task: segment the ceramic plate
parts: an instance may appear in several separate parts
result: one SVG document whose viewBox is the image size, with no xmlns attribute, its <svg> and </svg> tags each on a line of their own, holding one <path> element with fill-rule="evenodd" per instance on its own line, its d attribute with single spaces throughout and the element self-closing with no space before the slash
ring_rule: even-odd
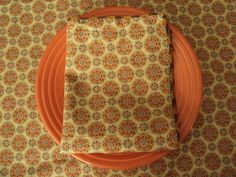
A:
<svg viewBox="0 0 236 177">
<path fill-rule="evenodd" d="M 44 125 L 47 130 L 56 143 L 60 144 L 63 119 L 64 87 L 64 74 L 66 51 L 66 26 L 64 29 L 58 32 L 46 49 L 39 65 L 36 80 L 36 99 L 39 112 Z M 195 121 L 200 107 L 202 95 L 202 77 L 198 59 L 193 50 L 185 38 L 173 25 L 169 24 L 169 26 L 172 32 L 173 40 L 174 75 L 175 85 L 176 108 L 177 112 L 176 115 L 180 136 L 180 142 L 184 139 L 190 131 Z M 135 153 L 103 154 L 73 154 L 74 157 L 84 162 L 97 167 L 116 169 L 124 169 L 138 167 L 157 160 L 166 155 L 169 151 L 163 151 L 161 152 Z M 81 18 L 113 16 L 134 16 L 143 15 L 147 13 L 146 11 L 140 9 L 125 7 L 108 7 L 101 9 L 96 9 L 81 16 Z"/>
</svg>

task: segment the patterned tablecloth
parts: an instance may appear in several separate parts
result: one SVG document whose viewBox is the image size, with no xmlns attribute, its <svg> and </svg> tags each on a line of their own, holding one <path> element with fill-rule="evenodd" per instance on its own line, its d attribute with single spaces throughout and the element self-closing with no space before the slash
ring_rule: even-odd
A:
<svg viewBox="0 0 236 177">
<path fill-rule="evenodd" d="M 236 176 L 236 94 L 236 56 L 235 52 L 236 44 L 236 0 L 201 0 L 197 1 L 179 0 L 174 1 L 160 0 L 99 0 L 95 1 L 87 0 L 76 1 L 58 0 L 33 1 L 29 0 L 0 0 L 0 7 L 0 135 L 0 176 L 104 176 L 183 176 L 187 177 L 194 176 L 220 176 L 231 177 Z M 169 21 L 177 26 L 186 36 L 198 55 L 203 74 L 204 93 L 202 105 L 196 122 L 191 133 L 178 150 L 174 151 L 166 157 L 150 165 L 130 170 L 116 171 L 94 168 L 70 157 L 59 153 L 60 149 L 49 136 L 43 127 L 35 103 L 35 76 L 40 58 L 45 48 L 58 29 L 62 28 L 66 23 L 66 19 L 96 8 L 112 5 L 127 5 L 146 8 L 153 12 L 161 12 L 169 16 Z"/>
</svg>

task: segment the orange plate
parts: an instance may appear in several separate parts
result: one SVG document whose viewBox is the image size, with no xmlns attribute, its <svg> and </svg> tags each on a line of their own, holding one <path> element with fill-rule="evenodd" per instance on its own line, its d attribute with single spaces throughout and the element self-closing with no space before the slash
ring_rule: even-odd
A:
<svg viewBox="0 0 236 177">
<path fill-rule="evenodd" d="M 64 87 L 64 75 L 66 51 L 66 26 L 64 29 L 58 32 L 46 49 L 39 65 L 36 80 L 36 99 L 41 118 L 47 130 L 56 143 L 60 144 L 63 119 Z M 173 39 L 174 75 L 176 91 L 177 121 L 179 129 L 181 142 L 185 138 L 191 129 L 196 119 L 200 106 L 202 94 L 202 77 L 198 60 L 192 48 L 184 37 L 174 26 L 169 24 L 171 30 L 173 35 Z M 135 153 L 103 154 L 73 154 L 74 157 L 84 162 L 97 167 L 116 169 L 124 169 L 137 167 L 157 160 L 166 155 L 169 151 L 163 151 L 161 152 Z M 108 8 L 99 9 L 89 12 L 81 16 L 81 18 L 112 16 L 135 16 L 147 14 L 146 11 L 140 9 L 125 7 L 106 7 Z"/>
</svg>

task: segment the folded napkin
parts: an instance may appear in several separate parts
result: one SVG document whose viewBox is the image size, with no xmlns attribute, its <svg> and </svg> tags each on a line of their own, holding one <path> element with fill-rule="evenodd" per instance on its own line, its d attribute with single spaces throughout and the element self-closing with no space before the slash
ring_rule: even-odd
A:
<svg viewBox="0 0 236 177">
<path fill-rule="evenodd" d="M 178 145 L 177 131 L 175 122 L 173 102 L 172 78 L 171 74 L 172 60 L 170 46 L 170 38 L 166 22 L 162 15 L 147 15 L 139 17 L 129 17 L 119 18 L 113 17 L 70 20 L 67 27 L 67 50 L 65 74 L 65 98 L 63 128 L 61 146 L 61 152 L 72 153 L 106 153 L 129 152 L 143 152 L 176 149 Z"/>
</svg>

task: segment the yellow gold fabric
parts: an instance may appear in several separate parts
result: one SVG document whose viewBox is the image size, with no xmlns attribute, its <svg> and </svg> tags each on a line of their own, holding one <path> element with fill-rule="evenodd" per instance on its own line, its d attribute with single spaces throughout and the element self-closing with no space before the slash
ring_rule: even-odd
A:
<svg viewBox="0 0 236 177">
<path fill-rule="evenodd" d="M 147 15 L 139 17 L 134 17 L 116 18 L 114 17 L 73 20 L 68 22 L 67 31 L 67 51 L 65 73 L 65 96 L 63 129 L 61 147 L 62 152 L 73 153 L 95 153 L 140 152 L 157 151 L 171 149 L 176 149 L 178 145 L 177 132 L 175 124 L 174 110 L 172 104 L 173 97 L 172 96 L 173 91 L 171 87 L 172 79 L 171 75 L 172 59 L 170 47 L 170 39 L 167 29 L 166 21 L 162 15 Z"/>
<path fill-rule="evenodd" d="M 236 39 L 235 0 L 201 0 L 197 1 L 181 0 L 84 0 L 0 0 L 0 7 L 0 177 L 22 176 L 57 177 L 74 176 L 85 177 L 124 177 L 133 176 L 142 177 L 146 176 L 177 177 L 197 177 L 217 176 L 236 177 L 236 153 L 235 144 L 236 140 L 235 93 L 236 59 L 235 55 Z M 165 14 L 168 18 L 169 22 L 175 25 L 185 35 L 199 57 L 203 76 L 203 98 L 197 121 L 194 125 L 191 133 L 185 141 L 180 144 L 180 149 L 174 151 L 167 156 L 158 161 L 148 165 L 130 170 L 111 170 L 95 168 L 60 152 L 60 147 L 50 138 L 41 121 L 35 103 L 35 76 L 41 55 L 57 30 L 62 28 L 66 23 L 68 18 L 76 17 L 85 12 L 101 7 L 125 5 L 148 9 L 152 12 Z"/>
</svg>

